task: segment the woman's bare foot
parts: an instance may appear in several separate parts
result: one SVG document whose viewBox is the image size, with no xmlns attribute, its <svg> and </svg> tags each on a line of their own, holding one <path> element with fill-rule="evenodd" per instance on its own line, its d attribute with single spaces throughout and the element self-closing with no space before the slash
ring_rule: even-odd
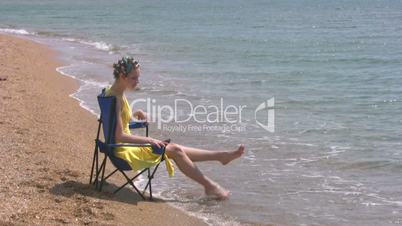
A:
<svg viewBox="0 0 402 226">
<path fill-rule="evenodd" d="M 229 198 L 230 192 L 224 189 L 218 185 L 216 184 L 214 184 L 210 186 L 212 187 L 207 188 L 206 186 L 205 191 L 205 192 L 208 197 L 211 198 L 218 200 L 225 200 Z"/>
<path fill-rule="evenodd" d="M 224 165 L 225 165 L 234 160 L 242 156 L 245 152 L 245 148 L 243 144 L 241 145 L 240 145 L 238 149 L 234 151 L 231 152 L 227 152 L 227 156 L 226 154 L 223 159 L 220 160 L 220 162 Z"/>
</svg>

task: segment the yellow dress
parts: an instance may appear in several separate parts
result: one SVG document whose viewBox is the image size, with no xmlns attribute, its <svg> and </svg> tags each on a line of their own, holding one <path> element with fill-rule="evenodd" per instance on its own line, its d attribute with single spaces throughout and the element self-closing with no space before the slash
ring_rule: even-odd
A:
<svg viewBox="0 0 402 226">
<path fill-rule="evenodd" d="M 163 156 L 158 154 L 153 153 L 151 147 L 116 147 L 115 150 L 115 155 L 120 158 L 126 160 L 134 171 L 140 170 L 146 168 L 153 166 L 160 162 Z M 121 108 L 121 116 L 123 129 L 123 133 L 131 135 L 129 127 L 129 123 L 131 119 L 132 110 L 125 96 L 123 96 L 123 100 Z M 174 169 L 173 165 L 168 158 L 166 154 L 164 154 L 165 163 L 169 176 L 173 177 L 174 173 Z M 106 96 L 114 96 L 110 87 L 106 89 Z"/>
</svg>

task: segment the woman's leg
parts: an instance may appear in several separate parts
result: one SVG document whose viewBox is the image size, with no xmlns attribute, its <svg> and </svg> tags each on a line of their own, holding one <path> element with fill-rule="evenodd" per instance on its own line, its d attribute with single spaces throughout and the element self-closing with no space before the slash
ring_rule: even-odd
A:
<svg viewBox="0 0 402 226">
<path fill-rule="evenodd" d="M 219 199 L 227 199 L 230 193 L 222 188 L 216 183 L 203 174 L 187 155 L 179 145 L 173 144 L 168 144 L 166 147 L 166 154 L 175 161 L 178 167 L 184 174 L 200 184 L 204 186 L 205 194 L 214 196 Z"/>
<path fill-rule="evenodd" d="M 202 149 L 194 148 L 176 144 L 178 146 L 184 151 L 191 160 L 195 162 L 202 161 L 218 161 L 225 165 L 232 161 L 233 160 L 238 158 L 242 156 L 245 152 L 244 145 L 240 145 L 237 150 L 231 151 L 215 151 Z"/>
</svg>

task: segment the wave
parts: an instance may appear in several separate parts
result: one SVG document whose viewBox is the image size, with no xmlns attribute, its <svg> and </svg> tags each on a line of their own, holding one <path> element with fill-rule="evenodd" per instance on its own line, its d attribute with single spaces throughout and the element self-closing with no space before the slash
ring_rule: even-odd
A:
<svg viewBox="0 0 402 226">
<path fill-rule="evenodd" d="M 378 194 L 374 193 L 369 193 L 371 194 L 367 194 L 367 196 L 372 198 L 377 199 L 377 202 L 365 202 L 361 203 L 367 206 L 380 205 L 385 205 L 400 206 L 398 207 L 402 206 L 402 201 L 396 200 L 392 200 L 388 198 L 383 197 Z"/>
<path fill-rule="evenodd" d="M 69 65 L 65 66 L 57 67 L 56 70 L 57 72 L 65 76 L 72 77 L 70 78 L 77 79 L 76 76 L 69 74 L 63 71 L 63 69 L 72 67 L 74 65 Z"/>
<path fill-rule="evenodd" d="M 397 162 L 390 160 L 359 160 L 361 161 L 357 161 L 349 163 L 344 163 L 344 167 L 343 165 L 342 169 L 346 169 L 365 170 L 372 170 L 388 168 L 401 168 L 401 164 Z"/>
<path fill-rule="evenodd" d="M 62 38 L 62 40 L 72 42 L 76 42 L 87 45 L 94 47 L 97 49 L 105 51 L 116 51 L 117 49 L 116 47 L 111 44 L 101 41 L 93 41 L 89 40 L 89 41 L 81 39 L 71 38 Z"/>
<path fill-rule="evenodd" d="M 90 46 L 103 51 L 107 51 L 111 54 L 114 52 L 118 51 L 120 48 L 117 47 L 109 43 L 108 43 L 101 41 L 96 41 L 88 40 L 77 38 L 65 37 L 61 34 L 56 33 L 47 31 L 30 32 L 24 29 L 4 28 L 0 28 L 0 32 L 12 34 L 25 35 L 34 35 L 43 36 L 47 37 L 60 38 L 64 41 L 74 42 L 79 43 Z"/>
<path fill-rule="evenodd" d="M 72 64 L 71 65 L 63 66 L 56 68 L 56 71 L 59 73 L 72 78 L 81 82 L 85 84 L 82 86 L 89 85 L 96 86 L 101 88 L 106 86 L 110 83 L 106 82 L 102 82 L 96 81 L 89 79 L 86 80 L 78 78 L 74 75 L 70 73 L 65 72 L 65 69 L 70 68 L 77 67 L 80 65 Z"/>
<path fill-rule="evenodd" d="M 79 88 L 78 90 L 71 94 L 69 96 L 75 99 L 79 102 L 80 107 L 99 117 L 99 114 L 93 109 L 83 100 L 78 97 L 77 98 L 77 94 L 81 92 L 82 90 L 86 89 L 87 86 L 96 86 L 101 88 L 105 87 L 109 84 L 92 80 L 85 80 L 78 78 L 75 76 L 64 71 L 63 70 L 63 69 L 70 68 L 75 66 L 77 65 L 66 65 L 68 66 L 63 66 L 56 68 L 56 71 L 61 74 L 68 77 L 72 78 L 83 83 Z"/>
<path fill-rule="evenodd" d="M 34 35 L 37 33 L 31 32 L 26 31 L 28 30 L 22 29 L 18 29 L 4 28 L 0 28 L 0 32 L 8 33 L 12 34 L 27 35 Z"/>
</svg>

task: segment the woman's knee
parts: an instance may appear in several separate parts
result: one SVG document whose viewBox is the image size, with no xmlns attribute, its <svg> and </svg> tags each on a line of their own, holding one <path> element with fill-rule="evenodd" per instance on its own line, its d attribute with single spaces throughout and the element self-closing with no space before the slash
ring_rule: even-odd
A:
<svg viewBox="0 0 402 226">
<path fill-rule="evenodd" d="M 185 153 L 182 148 L 178 145 L 173 143 L 169 143 L 171 144 L 168 144 L 166 148 L 166 152 L 170 158 L 171 157 L 174 158 L 178 157 L 182 157 L 186 154 Z"/>
</svg>

